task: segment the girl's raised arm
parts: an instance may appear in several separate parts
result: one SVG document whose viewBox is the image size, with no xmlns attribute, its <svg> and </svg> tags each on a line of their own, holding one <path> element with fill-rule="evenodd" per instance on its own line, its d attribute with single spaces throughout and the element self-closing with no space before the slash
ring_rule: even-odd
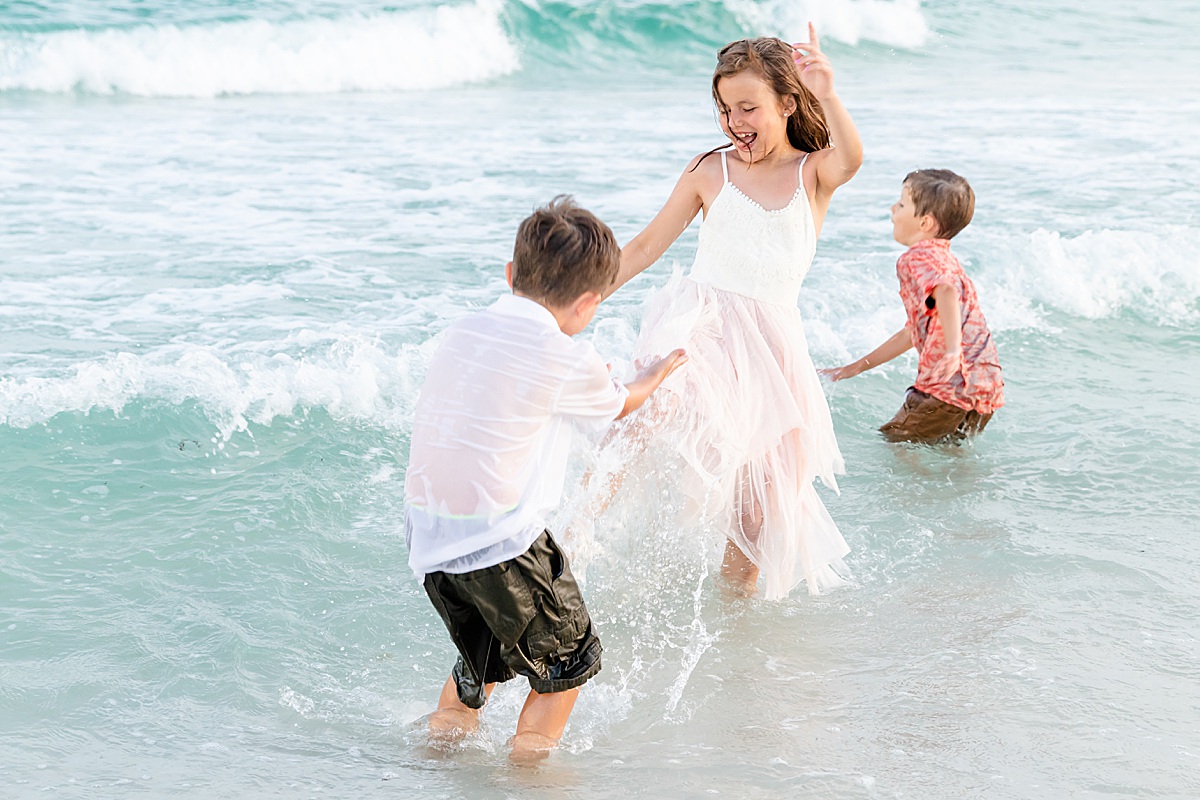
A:
<svg viewBox="0 0 1200 800">
<path fill-rule="evenodd" d="M 606 299 L 627 282 L 658 260 L 690 224 L 702 207 L 702 197 L 700 193 L 700 171 L 692 169 L 699 163 L 700 155 L 690 162 L 662 208 L 646 228 L 621 249 L 620 267 L 616 280 L 604 293 Z"/>
<path fill-rule="evenodd" d="M 832 65 L 821 49 L 814 25 L 809 22 L 810 41 L 793 44 L 793 55 L 801 82 L 810 90 L 820 103 L 824 113 L 834 147 L 822 152 L 822 156 L 816 160 L 817 194 L 827 199 L 835 189 L 849 181 L 861 166 L 863 158 L 863 146 L 854 122 L 835 91 Z"/>
</svg>

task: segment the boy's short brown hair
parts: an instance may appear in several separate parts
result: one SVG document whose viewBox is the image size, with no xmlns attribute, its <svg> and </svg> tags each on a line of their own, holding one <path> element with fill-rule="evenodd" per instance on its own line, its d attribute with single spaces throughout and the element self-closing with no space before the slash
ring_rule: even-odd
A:
<svg viewBox="0 0 1200 800">
<path fill-rule="evenodd" d="M 914 204 L 914 211 L 917 216 L 930 215 L 938 222 L 940 238 L 951 239 L 969 224 L 973 216 L 975 198 L 973 190 L 965 179 L 950 170 L 938 169 L 925 169 L 910 172 L 904 180 Z"/>
<path fill-rule="evenodd" d="M 587 292 L 602 292 L 616 280 L 620 262 L 620 249 L 611 229 L 590 212 L 579 206 L 569 195 L 559 195 L 546 205 L 536 210 L 521 223 L 515 240 L 512 273 L 512 288 L 521 294 L 555 307 L 568 305 Z"/>
</svg>

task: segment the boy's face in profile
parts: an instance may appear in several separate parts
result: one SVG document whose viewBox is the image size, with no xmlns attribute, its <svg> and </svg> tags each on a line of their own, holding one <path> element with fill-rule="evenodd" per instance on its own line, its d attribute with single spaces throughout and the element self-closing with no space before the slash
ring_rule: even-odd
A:
<svg viewBox="0 0 1200 800">
<path fill-rule="evenodd" d="M 911 246 L 922 240 L 935 237 L 938 226 L 932 215 L 917 215 L 915 207 L 908 185 L 903 184 L 900 199 L 891 206 L 891 218 L 893 225 L 893 237 L 899 243 L 906 246 Z"/>
</svg>

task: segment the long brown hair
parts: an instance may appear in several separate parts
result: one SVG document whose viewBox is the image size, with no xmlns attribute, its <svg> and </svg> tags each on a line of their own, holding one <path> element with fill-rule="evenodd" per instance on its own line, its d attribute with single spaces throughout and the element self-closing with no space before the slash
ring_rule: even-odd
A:
<svg viewBox="0 0 1200 800">
<path fill-rule="evenodd" d="M 792 47 L 774 36 L 734 41 L 724 46 L 718 53 L 718 63 L 712 79 L 712 96 L 719 112 L 726 117 L 730 111 L 723 103 L 718 92 L 718 84 L 721 79 L 735 76 L 745 71 L 751 71 L 763 79 L 782 102 L 791 97 L 795 103 L 795 111 L 788 117 L 786 130 L 789 143 L 800 152 L 814 152 L 830 146 L 830 136 L 824 113 L 817 98 L 800 82 L 792 56 Z M 701 156 L 697 166 L 705 157 L 732 145 L 727 143 Z"/>
</svg>

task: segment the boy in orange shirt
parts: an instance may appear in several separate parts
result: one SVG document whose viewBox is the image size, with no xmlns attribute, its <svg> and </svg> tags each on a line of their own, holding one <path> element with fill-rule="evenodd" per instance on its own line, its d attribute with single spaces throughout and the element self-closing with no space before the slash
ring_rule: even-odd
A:
<svg viewBox="0 0 1200 800">
<path fill-rule="evenodd" d="M 911 172 L 903 182 L 900 200 L 891 207 L 894 239 L 910 248 L 896 262 L 901 295 L 907 314 L 906 326 L 869 354 L 840 368 L 824 371 L 833 381 L 849 378 L 888 361 L 915 347 L 920 354 L 917 377 L 895 417 L 879 429 L 888 440 L 930 443 L 945 440 L 959 441 L 982 431 L 996 410 L 1004 404 L 1002 375 L 994 342 L 979 305 L 975 287 L 950 249 L 950 239 L 967 226 L 973 217 L 974 193 L 966 180 L 949 170 L 931 169 Z"/>
</svg>

